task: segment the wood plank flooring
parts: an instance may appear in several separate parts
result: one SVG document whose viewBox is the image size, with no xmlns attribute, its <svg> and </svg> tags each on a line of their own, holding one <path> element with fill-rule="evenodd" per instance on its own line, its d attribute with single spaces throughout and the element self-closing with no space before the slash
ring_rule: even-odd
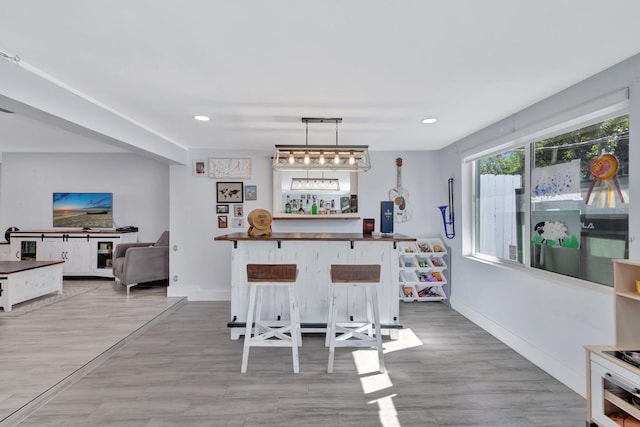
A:
<svg viewBox="0 0 640 427">
<path fill-rule="evenodd" d="M 337 348 L 333 374 L 326 374 L 328 353 L 321 335 L 305 334 L 300 352 L 300 374 L 293 374 L 290 348 L 252 348 L 247 374 L 240 374 L 242 340 L 231 341 L 226 323 L 229 319 L 229 302 L 186 302 L 138 337 L 127 341 L 126 345 L 23 421 L 20 426 L 325 426 L 404 426 L 533 426 L 584 427 L 586 417 L 585 400 L 488 334 L 442 303 L 401 303 L 401 320 L 405 327 L 396 341 L 385 340 L 386 375 L 377 373 L 376 351 Z M 50 327 L 43 318 L 32 319 L 30 341 L 55 339 L 58 365 L 41 369 L 38 355 L 33 355 L 19 370 L 37 370 L 55 382 L 53 371 L 66 369 L 64 349 L 68 346 L 95 347 L 94 334 L 99 333 L 94 320 L 82 321 L 101 311 L 99 299 L 114 300 L 107 290 L 93 295 L 93 305 L 68 313 L 58 311 L 57 316 L 73 316 L 78 326 L 72 330 L 58 326 Z M 111 323 L 132 323 L 123 312 L 119 311 L 110 319 Z M 145 300 L 147 295 L 141 289 L 123 307 Z M 54 325 L 58 322 L 53 312 L 46 318 Z M 0 320 L 0 330 L 4 342 L 6 332 Z M 3 401 L 7 399 L 7 388 L 0 391 Z M 91 332 L 82 332 L 86 324 Z"/>
<path fill-rule="evenodd" d="M 114 351 L 152 325 L 154 319 L 166 314 L 185 300 L 183 298 L 166 298 L 166 288 L 148 288 L 133 292 L 127 299 L 125 286 L 115 284 L 113 280 L 96 279 L 92 280 L 65 280 L 64 286 L 92 286 L 92 290 L 18 316 L 0 318 L 0 425 L 12 425 L 33 407 L 49 399 L 60 388 L 72 383 L 104 360 Z"/>
</svg>

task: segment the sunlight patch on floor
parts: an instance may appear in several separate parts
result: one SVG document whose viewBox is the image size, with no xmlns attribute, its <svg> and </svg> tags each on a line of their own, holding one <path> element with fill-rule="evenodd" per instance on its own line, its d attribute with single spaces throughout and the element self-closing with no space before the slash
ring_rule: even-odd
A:
<svg viewBox="0 0 640 427">
<path fill-rule="evenodd" d="M 415 334 L 410 328 L 406 328 L 397 331 L 398 339 L 386 342 L 383 343 L 384 352 L 385 354 L 410 348 L 425 345 Z"/>
<path fill-rule="evenodd" d="M 395 393 L 391 395 L 387 396 L 368 402 L 370 404 L 377 404 L 378 406 L 379 419 L 382 427 L 401 427 L 401 424 L 399 420 L 397 411 L 393 402 L 393 398 L 397 396 Z"/>
<path fill-rule="evenodd" d="M 365 395 L 393 388 L 393 384 L 387 370 L 385 373 L 379 373 L 378 352 L 374 349 L 360 349 L 352 352 L 352 354 L 357 371 L 360 376 L 361 387 Z M 411 348 L 422 346 L 424 344 L 410 328 L 393 331 L 397 339 L 389 341 L 383 343 L 384 353 L 386 354 Z M 379 408 L 378 411 L 380 422 L 382 427 L 401 427 L 397 412 L 393 400 L 396 394 L 392 394 L 375 400 L 370 401 L 369 404 L 377 404 Z"/>
</svg>

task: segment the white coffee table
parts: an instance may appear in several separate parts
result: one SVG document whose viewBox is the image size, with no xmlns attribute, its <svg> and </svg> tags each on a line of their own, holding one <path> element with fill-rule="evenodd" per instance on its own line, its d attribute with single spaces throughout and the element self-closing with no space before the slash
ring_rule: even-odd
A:
<svg viewBox="0 0 640 427">
<path fill-rule="evenodd" d="M 26 260 L 22 261 L 0 261 L 0 306 L 7 312 L 12 310 L 12 305 L 45 295 L 52 293 L 56 293 L 61 294 L 63 287 L 63 269 L 64 261 L 45 261 Z"/>
</svg>

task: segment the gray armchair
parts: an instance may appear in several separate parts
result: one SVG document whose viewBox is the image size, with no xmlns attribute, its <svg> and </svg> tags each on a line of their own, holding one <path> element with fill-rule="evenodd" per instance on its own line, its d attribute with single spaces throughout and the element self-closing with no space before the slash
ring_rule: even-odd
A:
<svg viewBox="0 0 640 427">
<path fill-rule="evenodd" d="M 154 243 L 126 243 L 116 245 L 113 256 L 113 266 L 112 270 L 116 281 L 121 283 L 127 287 L 127 295 L 129 295 L 130 288 L 139 284 L 155 281 L 169 279 L 169 231 L 164 231 L 158 240 Z"/>
</svg>

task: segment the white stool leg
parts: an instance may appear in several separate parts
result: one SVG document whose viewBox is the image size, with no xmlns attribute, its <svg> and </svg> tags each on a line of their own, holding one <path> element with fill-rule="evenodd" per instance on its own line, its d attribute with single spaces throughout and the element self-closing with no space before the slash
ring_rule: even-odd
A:
<svg viewBox="0 0 640 427">
<path fill-rule="evenodd" d="M 371 291 L 371 298 L 373 306 L 375 336 L 376 340 L 379 363 L 379 372 L 384 374 L 385 370 L 384 359 L 382 341 L 381 329 L 379 311 L 378 299 L 377 288 L 373 288 Z"/>
<path fill-rule="evenodd" d="M 244 342 L 242 360 L 241 369 L 241 373 L 246 373 L 248 364 L 248 360 L 250 348 L 250 344 L 252 332 L 253 315 L 255 304 L 256 288 L 254 284 L 251 284 L 250 287 L 249 302 L 246 323 Z"/>
<path fill-rule="evenodd" d="M 289 284 L 288 288 L 289 294 L 290 322 L 290 327 L 291 343 L 293 363 L 293 369 L 294 373 L 299 373 L 299 367 L 298 346 L 302 344 L 298 342 L 301 338 L 301 335 L 299 325 L 297 312 L 298 312 L 296 296 L 295 295 L 295 290 L 293 286 Z"/>
<path fill-rule="evenodd" d="M 325 343 L 325 347 L 328 347 L 330 342 L 330 338 L 335 332 L 333 325 L 333 314 L 332 316 L 334 303 L 335 284 L 331 283 L 329 290 L 328 302 L 329 302 L 328 312 L 328 316 L 326 328 Z"/>
<path fill-rule="evenodd" d="M 365 285 L 365 290 L 366 308 L 368 325 L 367 332 L 370 337 L 373 337 L 374 330 L 373 329 L 374 325 L 375 317 L 373 310 L 372 298 L 371 294 L 376 291 L 369 285 Z"/>
<path fill-rule="evenodd" d="M 261 284 L 257 283 L 251 285 L 256 288 L 256 293 L 255 297 L 256 301 L 255 305 L 254 330 L 254 336 L 258 336 L 262 333 L 261 322 L 262 319 L 261 314 L 263 304 L 264 286 Z"/>
<path fill-rule="evenodd" d="M 330 300 L 331 308 L 329 320 L 327 326 L 327 330 L 330 334 L 329 339 L 329 350 L 328 373 L 332 373 L 333 369 L 335 352 L 336 332 L 336 326 L 337 306 L 336 302 L 337 299 L 335 283 L 331 283 L 331 290 Z"/>
<path fill-rule="evenodd" d="M 290 289 L 292 289 L 293 296 L 295 303 L 295 320 L 298 333 L 298 347 L 299 347 L 303 346 L 302 345 L 301 322 L 299 309 L 299 305 L 297 297 L 297 291 L 293 285 Z"/>
</svg>

